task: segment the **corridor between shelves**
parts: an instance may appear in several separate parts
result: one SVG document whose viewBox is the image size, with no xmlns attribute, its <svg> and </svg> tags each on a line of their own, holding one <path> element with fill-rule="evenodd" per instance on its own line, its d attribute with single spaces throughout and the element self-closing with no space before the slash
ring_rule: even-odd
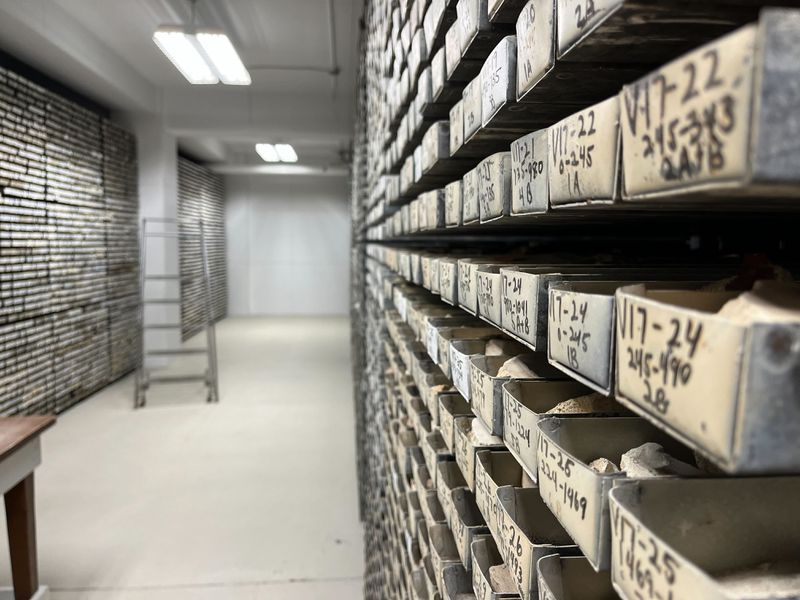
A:
<svg viewBox="0 0 800 600">
<path fill-rule="evenodd" d="M 349 356 L 349 326 L 346 318 L 228 318 L 218 325 L 221 403 L 208 406 L 202 387 L 161 388 L 148 397 L 148 407 L 133 411 L 133 376 L 123 378 L 59 417 L 59 424 L 44 436 L 42 466 L 35 472 L 41 582 L 50 587 L 52 600 L 155 600 L 356 598 L 362 596 L 362 536 L 358 513 L 352 391 Z M 0 563 L 0 586 L 11 580 L 6 560 Z M 0 532 L 0 555 L 7 553 L 5 532 Z"/>
</svg>

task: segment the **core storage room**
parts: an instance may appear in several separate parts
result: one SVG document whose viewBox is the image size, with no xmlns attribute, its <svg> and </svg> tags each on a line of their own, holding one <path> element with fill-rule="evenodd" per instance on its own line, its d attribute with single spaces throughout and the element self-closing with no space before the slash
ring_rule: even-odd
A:
<svg viewBox="0 0 800 600">
<path fill-rule="evenodd" d="M 0 529 L 0 600 L 800 600 L 800 0 L 0 0 Z"/>
</svg>

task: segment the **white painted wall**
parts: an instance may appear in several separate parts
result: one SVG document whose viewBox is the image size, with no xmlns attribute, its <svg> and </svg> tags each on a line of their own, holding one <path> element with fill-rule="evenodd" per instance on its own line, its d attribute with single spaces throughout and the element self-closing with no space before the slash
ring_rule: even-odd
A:
<svg viewBox="0 0 800 600">
<path fill-rule="evenodd" d="M 235 175 L 226 177 L 226 235 L 228 267 L 229 315 L 234 316 L 259 315 L 342 315 L 349 311 L 349 185 L 346 177 Z"/>
<path fill-rule="evenodd" d="M 178 182 L 177 159 L 177 140 L 165 130 L 163 120 L 159 115 L 137 114 L 128 116 L 125 122 L 135 133 L 137 141 L 138 169 L 139 218 L 173 219 L 177 218 L 177 190 Z M 179 250 L 177 237 L 150 237 L 143 240 L 147 265 L 146 269 L 147 275 L 179 275 Z M 145 329 L 144 351 L 172 349 L 181 347 L 181 328 L 164 330 Z M 145 304 L 143 310 L 144 324 L 181 323 L 180 304 Z M 179 281 L 145 281 L 145 298 L 170 298 L 179 297 L 181 292 Z M 176 231 L 176 225 L 153 224 L 147 228 L 149 232 Z M 146 364 L 150 366 L 166 365 L 172 358 L 146 357 Z"/>
</svg>

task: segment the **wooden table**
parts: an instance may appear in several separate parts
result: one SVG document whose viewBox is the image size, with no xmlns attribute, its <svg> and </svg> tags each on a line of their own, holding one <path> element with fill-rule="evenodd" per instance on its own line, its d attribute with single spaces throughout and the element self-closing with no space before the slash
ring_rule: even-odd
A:
<svg viewBox="0 0 800 600">
<path fill-rule="evenodd" d="M 57 420 L 50 416 L 33 416 L 29 417 L 0 417 L 0 493 L 4 494 L 11 563 L 12 577 L 15 600 L 28 600 L 37 596 L 39 589 L 36 544 L 34 492 L 34 470 L 41 462 L 40 435 Z"/>
</svg>

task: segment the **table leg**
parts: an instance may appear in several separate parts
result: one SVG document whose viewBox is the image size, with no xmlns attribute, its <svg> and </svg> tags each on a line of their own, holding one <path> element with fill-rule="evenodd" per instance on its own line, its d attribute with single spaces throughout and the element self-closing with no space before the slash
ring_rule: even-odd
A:
<svg viewBox="0 0 800 600">
<path fill-rule="evenodd" d="M 38 591 L 38 578 L 34 502 L 34 476 L 32 472 L 4 495 L 11 562 L 12 578 L 15 597 L 18 600 L 29 600 Z"/>
</svg>

